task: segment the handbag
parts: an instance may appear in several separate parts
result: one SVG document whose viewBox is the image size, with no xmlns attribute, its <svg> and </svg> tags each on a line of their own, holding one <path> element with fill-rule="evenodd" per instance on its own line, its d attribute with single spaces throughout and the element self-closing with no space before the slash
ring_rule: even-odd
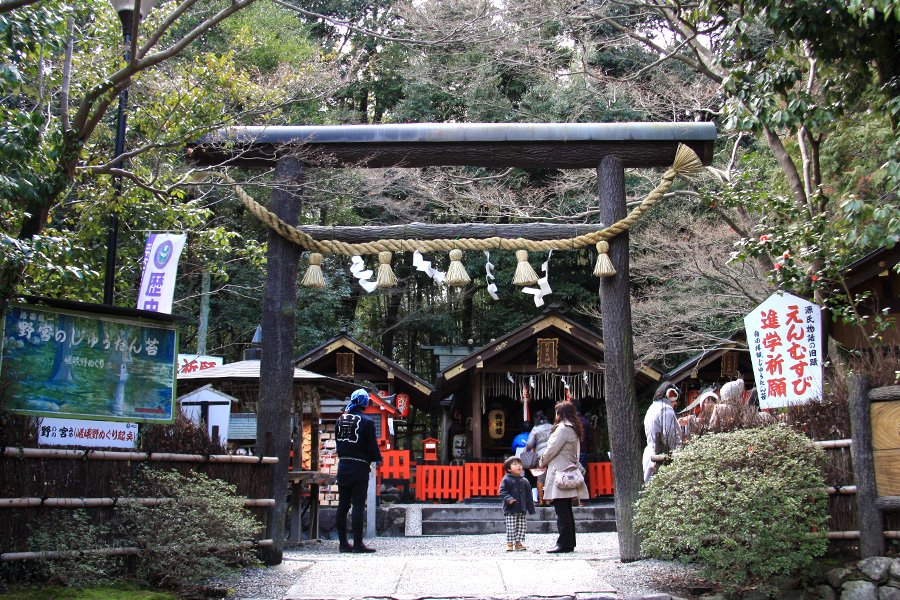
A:
<svg viewBox="0 0 900 600">
<path fill-rule="evenodd" d="M 580 463 L 573 463 L 566 467 L 555 472 L 555 483 L 558 488 L 563 489 L 575 489 L 585 484 L 585 480 Z M 580 454 L 580 440 L 577 445 L 576 456 Z"/>
<path fill-rule="evenodd" d="M 531 451 L 523 451 L 519 457 L 522 463 L 524 469 L 532 469 L 537 467 L 539 463 L 538 457 L 535 452 Z"/>
<path fill-rule="evenodd" d="M 585 483 L 584 477 L 579 464 L 572 464 L 560 470 L 556 470 L 555 481 L 557 487 L 561 489 L 574 489 L 579 487 Z"/>
</svg>

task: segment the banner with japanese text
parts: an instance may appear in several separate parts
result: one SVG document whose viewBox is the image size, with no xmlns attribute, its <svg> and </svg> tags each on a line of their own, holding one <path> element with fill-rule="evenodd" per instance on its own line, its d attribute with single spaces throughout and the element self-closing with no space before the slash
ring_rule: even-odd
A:
<svg viewBox="0 0 900 600">
<path fill-rule="evenodd" d="M 12 410 L 52 417 L 83 417 L 107 420 L 170 422 L 174 419 L 173 407 L 177 348 L 177 334 L 173 324 L 155 321 L 91 315 L 45 307 L 12 305 L 4 318 L 1 370 L 11 382 L 6 407 Z"/>
<path fill-rule="evenodd" d="M 179 258 L 186 241 L 186 234 L 150 234 L 146 243 L 142 278 L 137 305 L 137 309 L 171 314 Z"/>
<path fill-rule="evenodd" d="M 744 320 L 761 409 L 774 408 L 821 399 L 823 390 L 823 344 L 820 307 L 804 299 L 778 291 L 746 316 Z"/>
<path fill-rule="evenodd" d="M 44 417 L 41 421 L 38 431 L 38 445 L 58 445 L 90 447 L 136 448 L 138 433 L 138 425 L 134 423 L 107 421 L 93 421 L 74 419 L 65 419 Z"/>
<path fill-rule="evenodd" d="M 224 364 L 224 358 L 215 356 L 192 354 L 178 354 L 177 361 L 178 366 L 177 371 L 178 374 L 186 374 L 208 369 Z"/>
</svg>

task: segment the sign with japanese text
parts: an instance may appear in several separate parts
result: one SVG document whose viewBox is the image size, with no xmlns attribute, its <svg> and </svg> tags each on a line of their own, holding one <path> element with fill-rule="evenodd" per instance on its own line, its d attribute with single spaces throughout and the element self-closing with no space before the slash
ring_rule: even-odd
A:
<svg viewBox="0 0 900 600">
<path fill-rule="evenodd" d="M 223 357 L 210 356 L 206 355 L 188 354 L 177 354 L 177 371 L 178 375 L 183 374 L 191 373 L 223 365 L 224 361 Z"/>
<path fill-rule="evenodd" d="M 162 322 L 90 315 L 49 308 L 12 305 L 5 316 L 2 351 L 2 369 L 12 383 L 6 406 L 12 410 L 52 417 L 84 417 L 108 420 L 171 422 L 174 417 L 175 358 L 177 353 L 177 337 L 174 325 Z"/>
<path fill-rule="evenodd" d="M 57 445 L 93 447 L 136 448 L 138 433 L 138 427 L 137 423 L 50 418 L 45 417 L 41 421 L 38 431 L 39 437 L 39 445 Z"/>
<path fill-rule="evenodd" d="M 775 408 L 822 398 L 823 388 L 823 345 L 820 307 L 801 298 L 778 291 L 746 316 L 744 320 L 761 408 Z"/>
<path fill-rule="evenodd" d="M 171 314 L 179 258 L 186 241 L 186 234 L 150 234 L 146 243 L 142 278 L 137 305 L 137 309 Z"/>
</svg>

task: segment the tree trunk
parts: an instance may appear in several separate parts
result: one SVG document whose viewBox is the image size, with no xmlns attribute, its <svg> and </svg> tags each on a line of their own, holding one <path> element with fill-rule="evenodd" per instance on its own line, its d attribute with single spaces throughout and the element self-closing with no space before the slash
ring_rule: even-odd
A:
<svg viewBox="0 0 900 600">
<path fill-rule="evenodd" d="M 872 432 L 870 412 L 869 381 L 867 375 L 851 374 L 848 379 L 849 403 L 852 433 L 851 455 L 857 488 L 858 525 L 860 533 L 859 552 L 862 559 L 875 556 L 882 556 L 885 550 L 883 529 L 883 515 L 876 505 L 877 495 L 873 452 L 872 447 Z"/>
<path fill-rule="evenodd" d="M 626 562 L 640 559 L 640 540 L 634 531 L 632 523 L 635 503 L 642 485 L 641 446 L 637 435 L 639 424 L 634 383 L 634 367 L 631 312 L 629 289 L 629 235 L 626 231 L 609 240 L 609 256 L 616 271 L 614 276 L 601 278 L 600 291 L 605 370 L 604 389 L 614 480 L 616 520 L 621 561 Z M 606 157 L 597 170 L 598 176 L 601 216 L 604 223 L 612 223 L 626 216 L 626 206 L 623 165 L 616 157 Z"/>
<path fill-rule="evenodd" d="M 197 337 L 197 355 L 205 355 L 207 351 L 207 345 L 208 329 L 210 309 L 210 288 L 211 284 L 209 271 L 203 270 L 202 275 L 200 309 Z"/>
<path fill-rule="evenodd" d="M 273 546 L 260 548 L 260 559 L 267 565 L 279 564 L 282 560 L 285 536 L 286 499 L 288 489 L 288 471 L 291 442 L 290 419 L 292 404 L 293 369 L 296 311 L 296 286 L 301 248 L 270 229 L 267 241 L 267 271 L 263 302 L 259 401 L 258 406 L 256 451 L 258 455 L 276 455 L 280 461 L 271 470 L 270 497 L 275 499 L 275 505 L 269 508 L 267 515 L 267 537 L 274 541 Z M 276 166 L 272 191 L 268 208 L 286 222 L 293 225 L 298 223 L 302 204 L 301 186 L 305 166 L 295 158 L 288 157 L 280 160 Z"/>
<path fill-rule="evenodd" d="M 387 309 L 385 315 L 384 329 L 381 338 L 381 353 L 391 360 L 395 360 L 394 353 L 396 328 L 399 321 L 399 316 L 403 291 L 403 287 L 396 287 L 391 289 L 387 299 Z"/>
<path fill-rule="evenodd" d="M 350 293 L 340 299 L 340 302 L 338 315 L 341 326 L 347 328 L 352 324 L 356 317 L 356 313 L 361 295 L 365 293 L 363 289 L 359 286 L 356 279 L 349 270 L 350 264 L 349 260 L 343 259 L 346 264 L 343 269 L 345 277 L 349 283 Z"/>
<path fill-rule="evenodd" d="M 459 345 L 469 345 L 468 340 L 473 338 L 474 294 L 471 289 L 472 285 L 470 284 L 463 288 L 464 293 L 462 299 L 462 325 L 461 330 L 462 338 Z"/>
</svg>

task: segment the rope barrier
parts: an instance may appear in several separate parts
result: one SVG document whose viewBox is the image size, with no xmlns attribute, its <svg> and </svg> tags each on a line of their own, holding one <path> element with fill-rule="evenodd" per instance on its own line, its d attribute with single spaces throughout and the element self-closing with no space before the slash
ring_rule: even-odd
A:
<svg viewBox="0 0 900 600">
<path fill-rule="evenodd" d="M 679 144 L 673 164 L 664 174 L 659 185 L 635 208 L 624 218 L 610 226 L 598 231 L 571 238 L 556 240 L 530 240 L 523 238 L 511 239 L 496 237 L 482 239 L 474 238 L 419 240 L 387 239 L 363 243 L 349 243 L 332 240 L 318 240 L 286 223 L 255 200 L 226 173 L 212 172 L 201 172 L 196 175 L 218 177 L 233 185 L 238 197 L 251 213 L 283 237 L 309 251 L 347 255 L 377 254 L 384 251 L 399 252 L 417 251 L 422 252 L 461 250 L 489 250 L 493 249 L 539 251 L 559 250 L 580 248 L 606 241 L 634 226 L 640 217 L 666 194 L 677 176 L 698 172 L 703 168 L 702 162 L 693 150 L 683 144 Z"/>
</svg>

